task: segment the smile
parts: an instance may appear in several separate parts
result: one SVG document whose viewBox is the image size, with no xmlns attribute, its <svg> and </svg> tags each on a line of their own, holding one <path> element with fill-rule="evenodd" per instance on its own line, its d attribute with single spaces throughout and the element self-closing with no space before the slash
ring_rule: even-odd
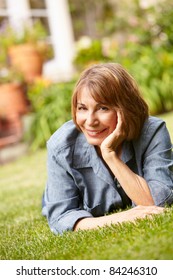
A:
<svg viewBox="0 0 173 280">
<path fill-rule="evenodd" d="M 108 129 L 105 129 L 101 130 L 97 131 L 99 130 L 86 130 L 86 131 L 88 135 L 89 136 L 93 137 L 98 136 L 107 130 Z"/>
</svg>

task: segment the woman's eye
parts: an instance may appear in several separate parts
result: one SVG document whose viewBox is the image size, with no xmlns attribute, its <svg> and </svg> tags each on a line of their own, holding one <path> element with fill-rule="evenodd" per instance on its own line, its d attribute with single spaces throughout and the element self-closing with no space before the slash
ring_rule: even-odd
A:
<svg viewBox="0 0 173 280">
<path fill-rule="evenodd" d="M 101 106 L 100 109 L 100 110 L 105 111 L 109 110 L 109 108 L 105 106 Z"/>
<path fill-rule="evenodd" d="M 84 110 L 86 110 L 86 107 L 85 107 L 79 106 L 81 107 L 77 107 L 78 112 L 79 111 Z"/>
</svg>

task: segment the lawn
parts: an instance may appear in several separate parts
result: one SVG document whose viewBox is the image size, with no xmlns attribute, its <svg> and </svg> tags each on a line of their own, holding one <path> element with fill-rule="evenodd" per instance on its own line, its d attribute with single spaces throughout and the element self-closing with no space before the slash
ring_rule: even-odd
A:
<svg viewBox="0 0 173 280">
<path fill-rule="evenodd" d="M 69 260 L 99 260 L 103 259 L 112 260 L 142 260 L 146 259 L 155 260 L 167 260 L 173 258 L 173 207 L 170 207 L 166 213 L 154 217 L 153 220 L 146 219 L 136 222 L 136 224 L 128 223 L 120 225 L 102 228 L 97 230 L 65 233 L 61 236 L 56 236 L 51 233 L 45 219 L 41 214 L 41 198 L 46 179 L 46 150 L 41 150 L 35 153 L 28 154 L 14 162 L 1 166 L 0 173 L 0 255 L 0 260 L 46 260 L 50 259 Z M 173 142 L 173 112 L 168 114 L 161 116 L 166 122 Z"/>
</svg>

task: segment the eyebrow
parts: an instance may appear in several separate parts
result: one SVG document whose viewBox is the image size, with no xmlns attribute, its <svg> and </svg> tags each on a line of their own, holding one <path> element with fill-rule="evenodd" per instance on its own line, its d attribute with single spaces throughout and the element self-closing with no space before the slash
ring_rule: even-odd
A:
<svg viewBox="0 0 173 280">
<path fill-rule="evenodd" d="M 103 106 L 110 106 L 104 103 L 99 102 L 101 103 L 96 103 L 96 107 L 97 106 L 105 105 Z M 78 103 L 77 101 L 77 105 L 87 106 L 83 103 L 79 102 Z"/>
<path fill-rule="evenodd" d="M 77 101 L 77 105 L 87 106 L 85 104 L 78 102 Z"/>
</svg>

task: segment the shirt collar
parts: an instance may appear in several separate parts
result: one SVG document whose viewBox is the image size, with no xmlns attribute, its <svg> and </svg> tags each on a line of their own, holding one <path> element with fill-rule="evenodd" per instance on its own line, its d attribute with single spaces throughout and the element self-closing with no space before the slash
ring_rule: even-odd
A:
<svg viewBox="0 0 173 280">
<path fill-rule="evenodd" d="M 73 164 L 74 168 L 81 168 L 90 167 L 90 154 L 89 149 L 90 151 L 90 146 L 86 140 L 86 139 L 83 133 L 79 133 L 76 140 L 74 149 L 73 160 Z"/>
<path fill-rule="evenodd" d="M 111 177 L 109 172 L 106 167 L 103 163 L 102 159 L 99 157 L 94 146 L 89 144 L 86 139 L 83 133 L 79 133 L 75 143 L 74 151 L 73 156 L 73 167 L 76 168 L 81 168 L 92 167 L 95 174 L 96 173 L 97 174 L 105 180 L 109 180 L 110 179 L 107 179 Z M 121 157 L 122 161 L 126 163 L 131 160 L 131 159 L 134 155 L 132 142 L 127 142 L 126 140 L 123 144 L 122 152 L 122 156 Z M 112 178 L 110 182 L 107 183 L 112 183 Z"/>
<path fill-rule="evenodd" d="M 74 157 L 74 163 L 75 167 L 89 167 L 92 162 L 94 162 L 95 165 L 99 157 L 93 145 L 90 145 L 87 141 L 83 133 L 79 133 L 78 137 L 77 137 L 74 150 L 74 154 L 73 159 Z M 132 142 L 130 141 L 124 141 L 122 149 L 122 153 L 121 158 L 124 163 L 126 163 L 131 160 L 131 159 L 134 155 L 134 151 Z"/>
</svg>

